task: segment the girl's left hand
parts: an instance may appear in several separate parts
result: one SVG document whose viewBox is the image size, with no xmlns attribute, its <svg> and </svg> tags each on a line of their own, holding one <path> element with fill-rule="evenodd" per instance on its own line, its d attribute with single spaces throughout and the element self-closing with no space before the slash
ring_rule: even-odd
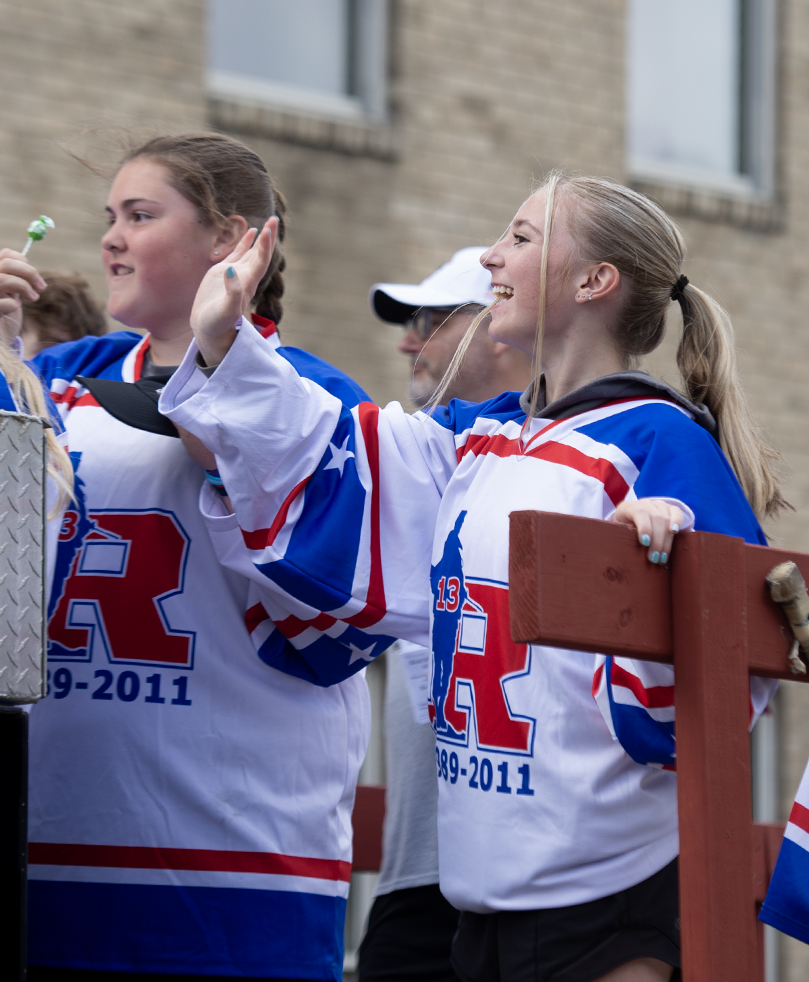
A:
<svg viewBox="0 0 809 982">
<path fill-rule="evenodd" d="M 648 549 L 647 556 L 650 562 L 657 564 L 665 564 L 670 556 L 674 535 L 678 533 L 683 525 L 685 517 L 681 509 L 663 500 L 651 498 L 623 502 L 618 506 L 611 521 L 636 529 L 640 544 Z"/>
<path fill-rule="evenodd" d="M 0 340 L 7 345 L 11 345 L 19 333 L 22 325 L 22 301 L 35 302 L 39 297 L 39 291 L 43 290 L 46 284 L 35 267 L 20 253 L 7 248 L 0 250 Z"/>
<path fill-rule="evenodd" d="M 205 363 L 212 367 L 218 365 L 226 355 L 236 337 L 235 327 L 240 317 L 246 312 L 259 284 L 269 265 L 277 238 L 278 218 L 268 219 L 258 236 L 255 228 L 248 229 L 234 250 L 221 262 L 214 265 L 209 269 L 198 288 L 190 319 L 196 341 Z"/>
</svg>

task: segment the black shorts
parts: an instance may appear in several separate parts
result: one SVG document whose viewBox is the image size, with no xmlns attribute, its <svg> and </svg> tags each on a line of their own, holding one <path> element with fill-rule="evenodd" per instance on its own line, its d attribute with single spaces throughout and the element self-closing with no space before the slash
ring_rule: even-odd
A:
<svg viewBox="0 0 809 982">
<path fill-rule="evenodd" d="M 678 890 L 678 868 L 676 859 L 662 870 L 637 885 L 608 897 L 570 907 L 485 914 L 462 912 L 452 951 L 452 963 L 462 982 L 591 982 L 635 958 L 655 958 L 676 967 L 671 980 L 680 979 L 680 952 Z"/>
<path fill-rule="evenodd" d="M 411 982 L 417 978 L 421 982 L 459 982 L 450 962 L 452 941 L 458 925 L 459 911 L 449 904 L 436 884 L 396 891 L 376 897 L 370 913 L 367 932 L 360 948 L 358 982 Z"/>
</svg>

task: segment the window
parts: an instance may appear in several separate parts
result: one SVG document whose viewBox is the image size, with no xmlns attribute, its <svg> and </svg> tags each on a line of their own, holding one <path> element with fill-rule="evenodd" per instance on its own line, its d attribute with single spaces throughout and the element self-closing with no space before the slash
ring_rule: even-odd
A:
<svg viewBox="0 0 809 982">
<path fill-rule="evenodd" d="M 637 177 L 728 192 L 770 194 L 773 184 L 774 132 L 774 0 L 628 0 L 627 134 L 630 172 Z"/>
<path fill-rule="evenodd" d="M 216 96 L 264 103 L 338 117 L 384 121 L 385 111 L 386 37 L 386 0 L 208 0 L 208 48 L 209 88 Z"/>
</svg>

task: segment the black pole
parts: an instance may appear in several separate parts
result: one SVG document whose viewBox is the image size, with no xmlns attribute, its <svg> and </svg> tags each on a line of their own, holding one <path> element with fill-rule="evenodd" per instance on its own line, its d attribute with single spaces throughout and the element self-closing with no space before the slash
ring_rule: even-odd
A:
<svg viewBox="0 0 809 982">
<path fill-rule="evenodd" d="M 27 933 L 27 807 L 28 785 L 28 715 L 22 708 L 11 706 L 0 706 L 0 907 L 5 913 L 0 916 L 0 957 L 4 966 L 2 976 L 10 982 L 24 982 L 26 975 Z"/>
</svg>

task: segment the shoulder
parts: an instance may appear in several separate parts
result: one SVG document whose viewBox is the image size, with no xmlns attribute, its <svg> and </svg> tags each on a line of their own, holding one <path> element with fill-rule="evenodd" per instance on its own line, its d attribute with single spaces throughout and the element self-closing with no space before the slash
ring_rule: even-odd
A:
<svg viewBox="0 0 809 982">
<path fill-rule="evenodd" d="M 290 363 L 300 376 L 317 384 L 341 401 L 345 407 L 352 408 L 362 402 L 371 402 L 370 398 L 356 382 L 340 370 L 310 353 L 294 347 L 281 346 L 276 349 L 278 354 Z"/>
<path fill-rule="evenodd" d="M 615 444 L 635 462 L 636 466 L 640 466 L 651 447 L 662 442 L 669 442 L 673 453 L 687 447 L 700 448 L 710 453 L 721 452 L 717 443 L 711 434 L 692 419 L 690 415 L 672 403 L 660 401 L 618 409 L 614 406 L 606 406 L 585 414 L 588 420 L 575 427 L 577 431 L 599 442 L 609 442 Z"/>
<path fill-rule="evenodd" d="M 630 459 L 637 472 L 632 488 L 638 497 L 671 497 L 682 501 L 694 511 L 697 529 L 742 537 L 748 542 L 766 544 L 766 539 L 729 462 L 715 438 L 686 414 L 670 403 L 661 402 L 632 408 L 578 428 L 578 432 L 598 441 L 615 445 Z"/>
<path fill-rule="evenodd" d="M 521 392 L 505 392 L 494 398 L 481 403 L 473 403 L 455 399 L 451 400 L 448 406 L 439 406 L 425 414 L 439 425 L 457 434 L 470 430 L 479 419 L 483 419 L 502 424 L 516 420 L 522 422 L 526 416 L 519 403 Z"/>
<path fill-rule="evenodd" d="M 71 381 L 78 373 L 92 377 L 123 357 L 142 340 L 142 336 L 132 331 L 118 331 L 99 336 L 86 336 L 78 340 L 57 345 L 40 353 L 32 362 L 47 383 L 51 383 L 55 377 Z"/>
</svg>

